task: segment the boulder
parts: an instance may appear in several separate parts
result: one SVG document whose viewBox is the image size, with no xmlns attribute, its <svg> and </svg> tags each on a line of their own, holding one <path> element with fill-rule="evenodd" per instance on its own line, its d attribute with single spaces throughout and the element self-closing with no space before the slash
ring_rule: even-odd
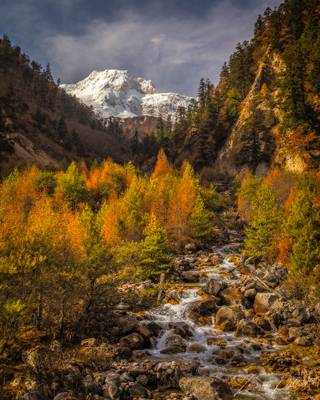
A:
<svg viewBox="0 0 320 400">
<path fill-rule="evenodd" d="M 76 397 L 71 393 L 73 392 L 62 392 L 58 394 L 52 399 L 55 400 L 76 400 Z"/>
<path fill-rule="evenodd" d="M 289 341 L 293 341 L 297 339 L 297 338 L 304 337 L 303 329 L 300 327 L 290 327 L 288 330 L 288 337 Z"/>
<path fill-rule="evenodd" d="M 215 312 L 217 308 L 215 299 L 203 299 L 205 300 L 201 300 L 194 302 L 190 308 L 190 311 L 194 312 L 202 316 L 206 316 L 211 315 Z"/>
<path fill-rule="evenodd" d="M 216 314 L 215 319 L 215 323 L 216 327 L 224 331 L 232 331 L 236 329 L 236 325 L 243 317 L 244 316 L 242 311 L 238 306 L 234 307 L 224 306 L 220 308 Z"/>
<path fill-rule="evenodd" d="M 174 333 L 184 338 L 191 337 L 193 333 L 191 328 L 187 323 L 180 321 L 182 322 L 175 322 L 169 323 L 169 328 L 174 330 Z"/>
<path fill-rule="evenodd" d="M 215 296 L 221 291 L 223 287 L 223 283 L 220 281 L 213 278 L 211 278 L 206 282 L 205 292 L 210 295 Z"/>
<path fill-rule="evenodd" d="M 104 387 L 104 396 L 112 400 L 115 400 L 120 398 L 120 393 L 119 386 L 118 382 L 114 381 L 110 381 L 106 383 Z"/>
<path fill-rule="evenodd" d="M 234 397 L 229 385 L 221 380 L 217 378 L 213 378 L 202 376 L 191 376 L 189 377 L 184 377 L 179 380 L 179 385 L 182 391 L 188 394 L 194 396 L 198 400 L 232 400 Z"/>
<path fill-rule="evenodd" d="M 254 319 L 254 321 L 258 328 L 262 329 L 264 331 L 269 332 L 273 330 L 272 326 L 270 322 L 267 318 L 260 316 L 256 316 Z"/>
<path fill-rule="evenodd" d="M 166 345 L 167 347 L 160 352 L 163 354 L 175 354 L 185 352 L 187 347 L 187 343 L 185 339 L 180 336 L 175 334 L 171 334 L 166 340 Z"/>
<path fill-rule="evenodd" d="M 207 349 L 206 347 L 197 342 L 194 342 L 190 344 L 187 349 L 188 352 L 197 353 L 202 353 L 206 351 Z"/>
<path fill-rule="evenodd" d="M 244 291 L 244 297 L 247 299 L 251 300 L 255 299 L 255 297 L 257 293 L 256 289 L 254 288 L 249 288 Z"/>
<path fill-rule="evenodd" d="M 257 314 L 264 314 L 268 312 L 273 304 L 277 299 L 277 296 L 272 293 L 257 293 L 254 302 L 254 309 Z"/>
<path fill-rule="evenodd" d="M 134 398 L 144 399 L 149 398 L 149 394 L 146 388 L 139 383 L 137 382 L 133 382 L 135 383 L 131 383 L 129 387 L 129 391 L 130 395 Z"/>
<path fill-rule="evenodd" d="M 234 286 L 230 286 L 225 289 L 219 292 L 219 296 L 226 305 L 233 305 L 237 304 L 240 300 L 242 296 L 242 294 L 239 288 Z"/>
<path fill-rule="evenodd" d="M 145 341 L 143 337 L 138 333 L 135 332 L 133 333 L 122 338 L 121 338 L 119 342 L 120 346 L 125 347 L 127 347 L 133 350 L 139 349 L 143 349 L 145 345 Z"/>
<path fill-rule="evenodd" d="M 189 283 L 198 283 L 199 281 L 199 272 L 197 271 L 185 271 L 181 273 L 181 278 L 184 282 Z"/>
<path fill-rule="evenodd" d="M 72 393 L 68 392 L 62 392 L 58 394 L 54 397 L 54 400 L 74 400 L 76 399 L 73 395 Z"/>
<path fill-rule="evenodd" d="M 254 322 L 245 320 L 246 319 L 242 319 L 237 325 L 236 335 L 239 336 L 247 336 L 254 337 L 260 333 L 262 332 L 260 330 Z"/>
<path fill-rule="evenodd" d="M 132 350 L 128 347 L 121 347 L 117 349 L 115 353 L 115 357 L 119 359 L 125 360 L 126 359 L 130 359 L 132 355 Z"/>
</svg>

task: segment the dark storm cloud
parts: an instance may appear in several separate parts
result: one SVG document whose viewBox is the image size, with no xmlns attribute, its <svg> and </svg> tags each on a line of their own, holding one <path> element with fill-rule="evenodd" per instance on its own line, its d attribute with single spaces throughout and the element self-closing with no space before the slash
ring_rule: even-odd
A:
<svg viewBox="0 0 320 400">
<path fill-rule="evenodd" d="M 209 77 L 216 82 L 222 64 L 229 56 L 237 42 L 251 38 L 256 16 L 268 6 L 272 7 L 279 4 L 281 0 L 199 0 L 62 0 L 0 0 L 0 28 L 34 58 L 43 63 L 50 62 L 56 75 L 66 82 L 76 81 L 86 76 L 94 69 L 119 68 L 127 69 L 133 74 L 153 80 L 160 91 L 176 91 L 188 94 L 195 94 L 200 77 Z"/>
</svg>

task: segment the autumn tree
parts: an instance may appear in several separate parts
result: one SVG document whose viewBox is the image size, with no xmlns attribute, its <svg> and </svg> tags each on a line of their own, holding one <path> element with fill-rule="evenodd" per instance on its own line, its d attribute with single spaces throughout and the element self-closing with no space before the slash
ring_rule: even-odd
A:
<svg viewBox="0 0 320 400">
<path fill-rule="evenodd" d="M 152 174 L 152 179 L 157 179 L 165 176 L 172 173 L 173 171 L 171 166 L 163 149 L 161 149 L 158 154 L 157 159 L 157 161 L 154 170 Z"/>
</svg>

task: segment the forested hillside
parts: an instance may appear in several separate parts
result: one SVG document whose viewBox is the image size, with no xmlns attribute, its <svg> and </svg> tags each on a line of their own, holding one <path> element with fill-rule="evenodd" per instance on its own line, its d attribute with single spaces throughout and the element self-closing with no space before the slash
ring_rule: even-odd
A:
<svg viewBox="0 0 320 400">
<path fill-rule="evenodd" d="M 58 88 L 52 77 L 49 64 L 44 70 L 40 65 L 23 54 L 18 46 L 13 46 L 5 35 L 0 41 L 0 137 L 1 145 L 0 152 L 1 172 L 2 176 L 9 172 L 12 167 L 36 164 L 46 168 L 58 168 L 66 165 L 73 159 L 77 160 L 84 159 L 89 161 L 98 160 L 110 156 L 119 161 L 125 160 L 126 148 L 121 137 L 121 131 L 117 125 L 111 124 L 106 128 L 102 122 L 98 120 L 92 110 L 81 104 L 74 98 L 66 94 L 63 90 Z"/>
<path fill-rule="evenodd" d="M 205 175 L 224 176 L 227 170 L 229 176 L 234 176 L 247 169 L 258 174 L 265 174 L 272 164 L 291 170 L 302 171 L 319 165 L 320 94 L 319 81 L 320 53 L 320 6 L 318 0 L 287 0 L 275 10 L 267 9 L 263 15 L 258 18 L 253 39 L 239 44 L 227 63 L 222 67 L 220 83 L 215 88 L 209 81 L 201 80 L 199 91 L 199 101 L 194 103 L 187 111 L 181 113 L 180 120 L 173 133 L 175 148 L 172 156 L 180 162 L 186 158 L 200 171 Z"/>
</svg>

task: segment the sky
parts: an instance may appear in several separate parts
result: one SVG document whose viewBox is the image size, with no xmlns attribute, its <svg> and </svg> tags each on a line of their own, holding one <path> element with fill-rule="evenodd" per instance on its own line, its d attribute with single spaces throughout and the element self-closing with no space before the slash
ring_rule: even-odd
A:
<svg viewBox="0 0 320 400">
<path fill-rule="evenodd" d="M 159 91 L 166 92 L 176 92 L 188 95 L 196 95 L 200 77 L 209 78 L 217 84 L 222 64 L 229 58 L 237 43 L 251 38 L 253 34 L 254 24 L 259 13 L 263 13 L 267 6 L 274 7 L 278 6 L 282 0 L 0 0 L 0 34 L 7 33 L 14 44 L 18 44 L 29 57 L 45 66 L 49 62 L 55 78 L 60 78 L 62 82 L 72 83 L 84 78 L 93 70 L 116 69 L 126 69 L 133 75 L 152 80 Z"/>
</svg>

